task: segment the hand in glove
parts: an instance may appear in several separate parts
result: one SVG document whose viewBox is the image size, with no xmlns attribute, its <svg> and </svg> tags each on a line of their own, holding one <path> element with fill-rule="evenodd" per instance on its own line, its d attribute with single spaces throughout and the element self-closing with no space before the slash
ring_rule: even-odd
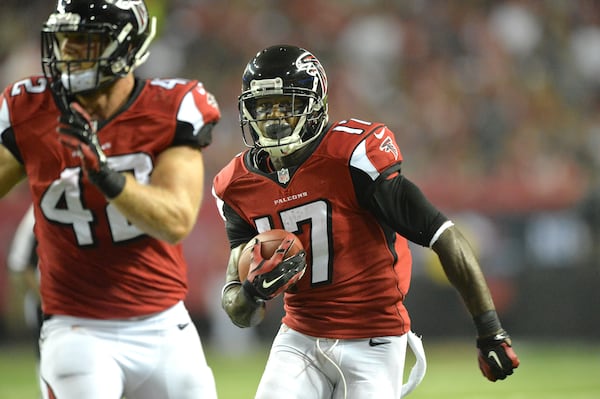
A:
<svg viewBox="0 0 600 399">
<path fill-rule="evenodd" d="M 108 167 L 106 157 L 102 150 L 97 136 L 95 124 L 91 120 L 89 115 L 77 102 L 72 102 L 69 106 L 71 112 L 63 113 L 59 119 L 59 124 L 57 129 L 60 134 L 60 139 L 62 143 L 75 150 L 76 150 L 81 159 L 83 168 L 91 182 L 96 185 L 105 196 L 111 199 L 120 194 L 124 187 L 125 183 L 125 176 Z"/>
<path fill-rule="evenodd" d="M 480 369 L 485 377 L 489 380 L 493 382 L 497 380 L 503 380 L 508 376 L 513 374 L 513 370 L 519 366 L 519 360 L 512 348 L 512 342 L 507 332 L 502 330 L 494 335 L 477 339 L 477 346 L 479 350 L 478 360 Z"/>
<path fill-rule="evenodd" d="M 247 278 L 243 284 L 243 288 L 249 296 L 255 299 L 270 300 L 283 292 L 300 279 L 304 273 L 306 266 L 306 254 L 304 250 L 300 251 L 292 256 L 286 257 L 287 254 L 292 247 L 295 238 L 288 236 L 282 242 L 270 259 L 264 259 L 261 254 L 261 243 L 258 239 L 254 244 L 252 250 L 252 261 L 250 265 Z"/>
</svg>

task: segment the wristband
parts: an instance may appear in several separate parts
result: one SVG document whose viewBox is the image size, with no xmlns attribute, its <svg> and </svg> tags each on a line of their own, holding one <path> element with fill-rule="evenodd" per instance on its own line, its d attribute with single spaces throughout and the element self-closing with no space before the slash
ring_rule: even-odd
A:
<svg viewBox="0 0 600 399">
<path fill-rule="evenodd" d="M 478 333 L 478 337 L 486 337 L 491 336 L 503 330 L 502 329 L 499 319 L 495 310 L 489 310 L 480 315 L 473 317 L 474 322 Z"/>
<path fill-rule="evenodd" d="M 88 171 L 88 176 L 90 181 L 99 188 L 99 189 L 108 199 L 112 199 L 119 195 L 123 191 L 126 181 L 126 179 L 124 175 L 113 170 L 104 164 L 100 168 L 99 172 L 94 172 Z"/>
<path fill-rule="evenodd" d="M 225 294 L 225 292 L 234 286 L 241 286 L 242 284 L 241 282 L 237 280 L 234 280 L 229 282 L 224 285 L 221 291 L 221 298 L 223 298 Z"/>
</svg>

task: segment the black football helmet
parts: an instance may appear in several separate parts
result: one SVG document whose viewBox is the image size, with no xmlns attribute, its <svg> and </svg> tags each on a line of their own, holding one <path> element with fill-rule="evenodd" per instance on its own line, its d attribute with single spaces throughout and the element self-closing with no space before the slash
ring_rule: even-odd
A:
<svg viewBox="0 0 600 399">
<path fill-rule="evenodd" d="M 274 158 L 284 157 L 302 148 L 315 139 L 323 132 L 328 120 L 327 103 L 327 78 L 323 67 L 317 58 L 305 49 L 288 45 L 277 45 L 262 50 L 247 64 L 242 79 L 242 92 L 239 98 L 240 123 L 245 144 L 250 147 L 264 149 Z M 285 115 L 274 116 L 269 112 L 260 112 L 266 101 L 267 107 L 275 105 L 268 101 L 271 97 L 281 108 L 285 108 Z M 293 126 L 287 122 L 294 120 Z M 285 107 L 280 105 L 285 102 Z"/>
<path fill-rule="evenodd" d="M 149 55 L 148 47 L 155 35 L 156 27 L 155 18 L 150 19 L 147 8 L 143 0 L 59 0 L 56 9 L 49 17 L 42 29 L 42 69 L 55 94 L 65 96 L 93 91 L 127 74 L 143 63 Z M 61 48 L 61 41 L 68 35 L 75 35 L 80 43 L 87 44 L 87 56 L 75 59 L 70 56 L 65 56 Z"/>
</svg>

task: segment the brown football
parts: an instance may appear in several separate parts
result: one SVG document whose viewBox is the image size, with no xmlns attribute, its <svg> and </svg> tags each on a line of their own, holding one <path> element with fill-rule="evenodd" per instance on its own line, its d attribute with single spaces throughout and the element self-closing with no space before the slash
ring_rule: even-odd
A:
<svg viewBox="0 0 600 399">
<path fill-rule="evenodd" d="M 261 248 L 261 254 L 264 259 L 270 258 L 275 252 L 285 237 L 289 234 L 291 234 L 295 237 L 294 243 L 286 255 L 286 257 L 292 256 L 303 250 L 303 246 L 298 237 L 286 231 L 281 229 L 274 229 L 263 232 L 257 235 L 247 243 L 242 252 L 238 261 L 238 270 L 240 281 L 244 281 L 246 279 L 251 262 L 252 248 L 256 238 L 262 243 Z"/>
</svg>

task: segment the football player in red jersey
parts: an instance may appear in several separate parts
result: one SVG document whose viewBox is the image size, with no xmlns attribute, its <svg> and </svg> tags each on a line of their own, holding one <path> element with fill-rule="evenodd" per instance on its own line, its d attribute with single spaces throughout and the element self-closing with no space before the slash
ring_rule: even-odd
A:
<svg viewBox="0 0 600 399">
<path fill-rule="evenodd" d="M 285 316 L 272 348 L 255 398 L 397 398 L 413 389 L 424 376 L 425 362 L 421 342 L 411 331 L 410 319 L 403 302 L 409 288 L 412 262 L 407 240 L 435 250 L 446 274 L 459 292 L 474 320 L 480 367 L 485 377 L 492 381 L 507 378 L 519 364 L 508 334 L 502 327 L 478 262 L 468 243 L 453 223 L 428 201 L 417 186 L 401 173 L 402 155 L 393 133 L 384 124 L 353 119 L 328 123 L 326 74 L 320 62 L 307 50 L 293 46 L 281 45 L 263 49 L 251 60 L 244 71 L 239 106 L 244 141 L 251 148 L 235 157 L 214 179 L 213 192 L 224 220 L 231 250 L 221 304 L 234 323 L 241 327 L 254 326 L 263 320 L 266 301 L 276 296 L 293 269 L 305 275 L 284 293 Z M 264 260 L 257 251 L 250 267 L 252 280 L 240 281 L 237 266 L 241 250 L 256 233 L 281 227 L 299 236 L 307 252 L 278 262 L 275 258 Z M 401 386 L 407 343 L 419 359 L 407 384 Z M 269 284 L 257 276 L 269 272 Z"/>
<path fill-rule="evenodd" d="M 16 82 L 3 91 L 0 106 L 0 197 L 6 195 L 23 177 L 28 179 L 35 215 L 44 320 L 41 333 L 41 375 L 52 397 L 71 399 L 216 398 L 215 380 L 206 362 L 200 339 L 183 302 L 187 291 L 186 266 L 180 241 L 190 232 L 196 220 L 203 194 L 204 175 L 202 149 L 211 143 L 211 130 L 221 117 L 217 103 L 200 82 L 177 79 L 140 79 L 133 74 L 135 68 L 146 60 L 156 24 L 142 0 L 61 0 L 42 28 L 42 65 L 44 76 L 34 76 Z"/>
</svg>

